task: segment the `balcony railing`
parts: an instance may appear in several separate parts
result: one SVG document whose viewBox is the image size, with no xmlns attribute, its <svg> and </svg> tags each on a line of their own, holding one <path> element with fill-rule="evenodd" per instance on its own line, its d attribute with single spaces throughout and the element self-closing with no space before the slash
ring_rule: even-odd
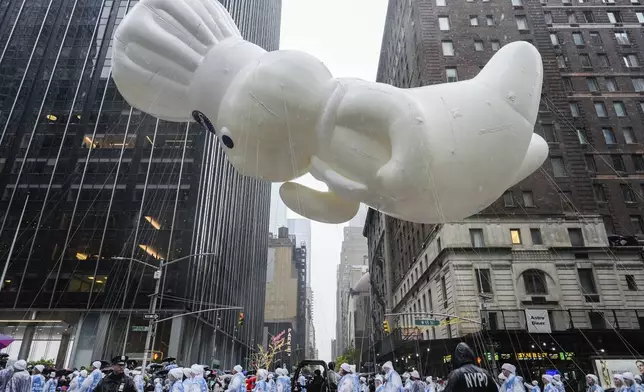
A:
<svg viewBox="0 0 644 392">
<path fill-rule="evenodd" d="M 548 321 L 552 331 L 566 331 L 580 329 L 611 330 L 628 329 L 644 329 L 644 309 L 617 309 L 591 308 L 589 309 L 548 310 Z M 517 330 L 528 331 L 528 324 L 525 309 L 515 309 L 511 310 L 492 310 L 480 311 L 484 328 L 489 331 L 500 330 Z"/>
</svg>

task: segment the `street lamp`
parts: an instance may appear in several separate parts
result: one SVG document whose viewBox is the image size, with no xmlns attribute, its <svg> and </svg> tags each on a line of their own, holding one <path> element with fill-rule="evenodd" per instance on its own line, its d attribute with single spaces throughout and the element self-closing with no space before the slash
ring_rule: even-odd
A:
<svg viewBox="0 0 644 392">
<path fill-rule="evenodd" d="M 126 260 L 136 262 L 155 270 L 154 277 L 156 281 L 154 294 L 152 296 L 149 309 L 149 313 L 144 316 L 149 322 L 144 349 L 143 359 L 141 369 L 143 376 L 146 369 L 150 345 L 156 334 L 156 323 L 187 315 L 206 312 L 216 310 L 220 310 L 243 309 L 240 307 L 222 307 L 210 309 L 206 309 L 173 316 L 164 319 L 158 320 L 159 316 L 156 312 L 157 308 L 157 303 L 159 295 L 162 273 L 163 269 L 169 265 L 176 263 L 183 260 L 198 256 L 203 256 L 216 255 L 216 253 L 200 253 L 186 256 L 166 262 L 162 259 L 159 259 L 159 266 L 141 260 L 128 257 L 113 257 L 114 260 Z M 127 335 L 128 331 L 126 331 L 126 343 L 127 345 Z"/>
</svg>

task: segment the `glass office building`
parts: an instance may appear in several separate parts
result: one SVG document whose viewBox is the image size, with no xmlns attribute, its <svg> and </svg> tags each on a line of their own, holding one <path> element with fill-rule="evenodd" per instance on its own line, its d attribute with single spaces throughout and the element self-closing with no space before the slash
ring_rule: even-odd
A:
<svg viewBox="0 0 644 392">
<path fill-rule="evenodd" d="M 239 310 L 208 311 L 159 322 L 154 347 L 157 356 L 172 355 L 187 363 L 219 361 L 223 367 L 245 362 L 251 348 L 261 342 L 271 184 L 238 175 L 227 162 L 216 138 L 195 124 L 163 122 L 130 107 L 121 97 L 111 77 L 112 41 L 115 29 L 136 0 L 9 0 L 0 2 L 0 270 L 6 269 L 0 291 L 0 331 L 17 339 L 7 350 L 14 357 L 37 359 L 44 355 L 61 365 L 79 366 L 123 352 L 134 358 L 142 357 L 148 322 L 144 320 L 155 285 L 154 269 L 134 260 L 159 266 L 159 260 L 185 259 L 169 266 L 161 276 L 160 318 L 224 306 L 242 306 L 246 321 L 242 327 L 238 325 Z M 272 51 L 279 47 L 281 0 L 231 0 L 222 2 L 229 9 L 245 38 Z"/>
</svg>

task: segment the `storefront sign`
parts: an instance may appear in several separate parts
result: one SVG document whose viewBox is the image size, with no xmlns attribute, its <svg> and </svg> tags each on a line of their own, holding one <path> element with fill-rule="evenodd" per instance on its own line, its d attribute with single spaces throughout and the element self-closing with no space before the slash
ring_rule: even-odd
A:
<svg viewBox="0 0 644 392">
<path fill-rule="evenodd" d="M 139 326 L 135 325 L 131 327 L 132 332 L 146 332 L 150 329 L 149 328 L 148 326 Z"/>
<path fill-rule="evenodd" d="M 616 374 L 622 374 L 625 372 L 631 372 L 634 374 L 640 374 L 640 366 L 644 371 L 644 365 L 637 366 L 641 360 L 629 359 L 621 359 L 599 360 L 594 360 L 596 372 L 602 387 L 605 389 L 610 388 L 615 388 L 613 381 L 613 376 Z"/>
<path fill-rule="evenodd" d="M 550 334 L 552 332 L 551 329 L 549 317 L 547 310 L 533 309 L 525 309 L 525 313 L 527 322 L 527 328 L 529 333 L 546 333 Z"/>
</svg>

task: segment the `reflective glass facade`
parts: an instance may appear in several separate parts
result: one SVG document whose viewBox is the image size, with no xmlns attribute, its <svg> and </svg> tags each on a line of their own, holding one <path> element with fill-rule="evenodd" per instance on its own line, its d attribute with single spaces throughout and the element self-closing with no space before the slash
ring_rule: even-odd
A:
<svg viewBox="0 0 644 392">
<path fill-rule="evenodd" d="M 262 341 L 265 272 L 270 201 L 270 184 L 238 175 L 227 162 L 215 138 L 195 124 L 163 122 L 130 107 L 121 97 L 110 76 L 113 32 L 136 0 L 9 0 L 0 2 L 0 257 L 0 269 L 9 263 L 0 296 L 0 308 L 43 313 L 61 309 L 109 312 L 115 321 L 133 324 L 148 308 L 154 288 L 153 270 L 130 259 L 138 259 L 157 266 L 160 258 L 169 261 L 196 254 L 168 267 L 162 278 L 161 308 L 167 315 L 212 308 L 217 304 L 243 307 L 247 318 L 244 327 L 237 327 L 238 311 L 204 312 L 198 318 L 207 328 L 219 327 L 221 334 L 205 338 L 223 350 L 231 350 L 230 361 L 244 357 L 243 350 Z M 270 50 L 278 49 L 281 6 L 280 0 L 233 0 L 224 2 L 246 38 Z M 126 346 L 125 352 L 142 352 L 142 342 L 127 327 L 121 332 L 110 331 L 114 347 Z M 122 350 L 107 345 L 105 355 Z"/>
</svg>

